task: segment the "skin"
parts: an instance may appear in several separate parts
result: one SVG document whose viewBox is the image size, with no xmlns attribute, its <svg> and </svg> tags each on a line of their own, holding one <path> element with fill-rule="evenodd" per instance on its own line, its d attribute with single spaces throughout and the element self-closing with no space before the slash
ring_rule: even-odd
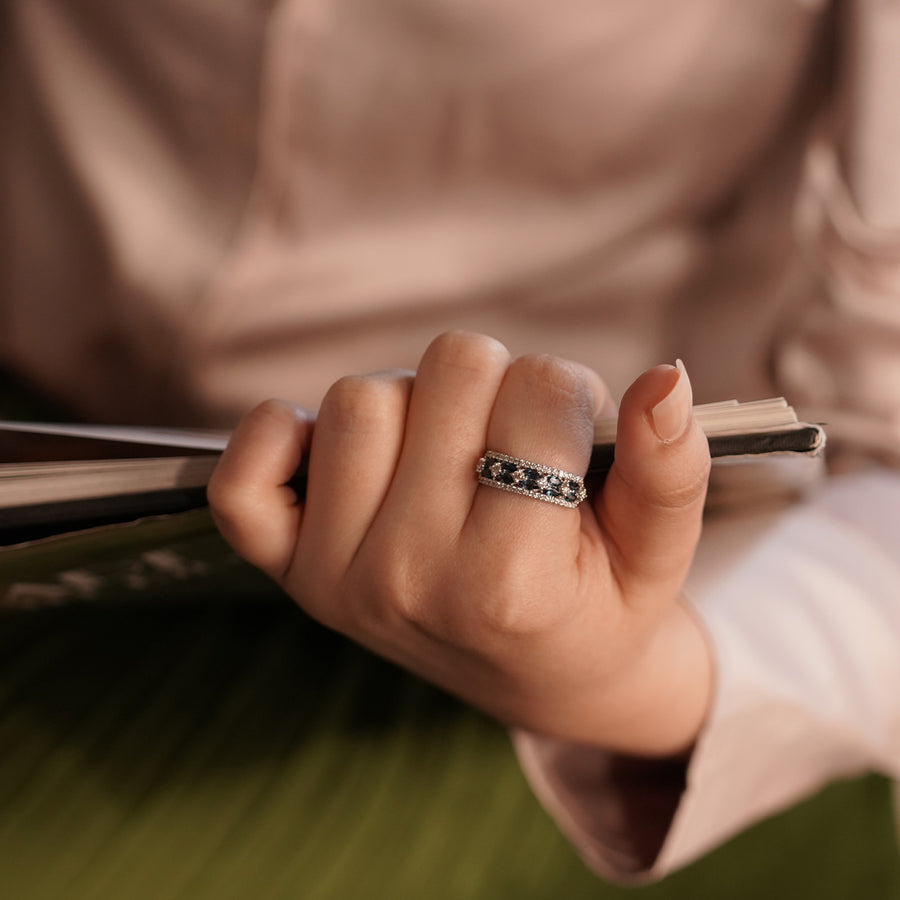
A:
<svg viewBox="0 0 900 900">
<path fill-rule="evenodd" d="M 390 372 L 341 379 L 328 391 L 317 417 L 285 401 L 268 401 L 249 413 L 239 425 L 209 485 L 209 500 L 218 526 L 235 551 L 273 577 L 309 615 L 514 726 L 623 752 L 652 756 L 677 754 L 689 748 L 706 718 L 713 682 L 711 654 L 702 631 L 679 597 L 699 537 L 709 464 L 706 438 L 689 413 L 691 399 L 688 375 L 671 366 L 656 367 L 638 377 L 621 402 L 615 463 L 602 489 L 575 511 L 478 485 L 473 464 L 489 448 L 575 472 L 586 471 L 595 417 L 616 411 L 601 378 L 588 368 L 551 356 L 528 356 L 513 360 L 503 344 L 481 335 L 456 332 L 440 336 L 428 348 L 416 373 Z M 301 504 L 286 483 L 308 453 L 308 493 Z"/>
</svg>

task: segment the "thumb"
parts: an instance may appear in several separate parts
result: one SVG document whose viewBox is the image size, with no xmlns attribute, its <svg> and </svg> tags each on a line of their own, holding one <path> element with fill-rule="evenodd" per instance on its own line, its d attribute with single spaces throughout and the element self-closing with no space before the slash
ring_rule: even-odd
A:
<svg viewBox="0 0 900 900">
<path fill-rule="evenodd" d="M 676 366 L 659 366 L 642 374 L 627 391 L 620 406 L 614 463 L 594 507 L 607 537 L 610 562 L 625 595 L 636 602 L 658 598 L 669 601 L 677 595 L 686 576 L 700 533 L 710 462 L 707 439 L 692 415 L 692 390 L 686 370 L 680 360 Z"/>
</svg>

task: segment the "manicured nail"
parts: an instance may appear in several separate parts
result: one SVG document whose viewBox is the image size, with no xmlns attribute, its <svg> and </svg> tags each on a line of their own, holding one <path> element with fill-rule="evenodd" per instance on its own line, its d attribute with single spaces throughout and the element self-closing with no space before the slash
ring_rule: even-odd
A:
<svg viewBox="0 0 900 900">
<path fill-rule="evenodd" d="M 683 363 L 680 359 L 676 361 L 677 377 L 668 394 L 650 410 L 650 420 L 653 428 L 660 440 L 667 443 L 677 440 L 685 431 L 690 420 L 693 400 L 691 384 Z"/>
</svg>

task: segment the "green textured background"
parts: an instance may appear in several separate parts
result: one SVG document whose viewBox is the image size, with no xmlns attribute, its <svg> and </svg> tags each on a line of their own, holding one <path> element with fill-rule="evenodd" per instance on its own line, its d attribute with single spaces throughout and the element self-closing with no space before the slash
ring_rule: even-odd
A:
<svg viewBox="0 0 900 900">
<path fill-rule="evenodd" d="M 217 574 L 194 573 L 129 594 L 115 583 L 109 559 L 101 565 L 119 599 L 104 595 L 38 611 L 7 611 L 0 619 L 0 898 L 469 898 L 797 898 L 900 898 L 900 880 L 887 783 L 876 777 L 833 786 L 812 801 L 743 835 L 702 862 L 650 888 L 631 890 L 606 886 L 585 870 L 529 793 L 502 730 L 471 710 L 316 625 L 249 571 L 226 567 L 228 589 Z M 224 552 L 214 537 L 200 529 L 183 540 L 167 539 L 185 557 Z"/>
<path fill-rule="evenodd" d="M 0 605 L 61 604 L 36 610 L 8 608 L 0 614 L 0 899 L 163 898 L 309 898 L 389 900 L 400 898 L 636 898 L 642 900 L 685 898 L 900 898 L 900 872 L 887 782 L 873 777 L 833 786 L 814 799 L 751 830 L 687 870 L 645 889 L 608 887 L 585 869 L 529 793 L 500 727 L 313 623 L 271 587 L 227 554 L 202 513 L 182 518 L 71 539 L 35 550 L 0 551 Z"/>
</svg>

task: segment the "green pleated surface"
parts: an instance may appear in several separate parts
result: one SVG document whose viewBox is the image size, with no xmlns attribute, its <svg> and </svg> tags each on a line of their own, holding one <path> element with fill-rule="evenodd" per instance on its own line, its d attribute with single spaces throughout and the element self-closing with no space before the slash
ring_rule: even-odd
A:
<svg viewBox="0 0 900 900">
<path fill-rule="evenodd" d="M 4 898 L 373 898 L 619 898 L 898 897 L 898 865 L 886 783 L 873 778 L 834 786 L 812 801 L 745 834 L 701 863 L 654 886 L 633 891 L 605 885 L 586 870 L 533 799 L 523 781 L 502 728 L 311 622 L 292 606 L 271 593 L 254 601 L 70 605 L 42 611 L 6 613 L 0 620 L 0 894 Z"/>
</svg>

